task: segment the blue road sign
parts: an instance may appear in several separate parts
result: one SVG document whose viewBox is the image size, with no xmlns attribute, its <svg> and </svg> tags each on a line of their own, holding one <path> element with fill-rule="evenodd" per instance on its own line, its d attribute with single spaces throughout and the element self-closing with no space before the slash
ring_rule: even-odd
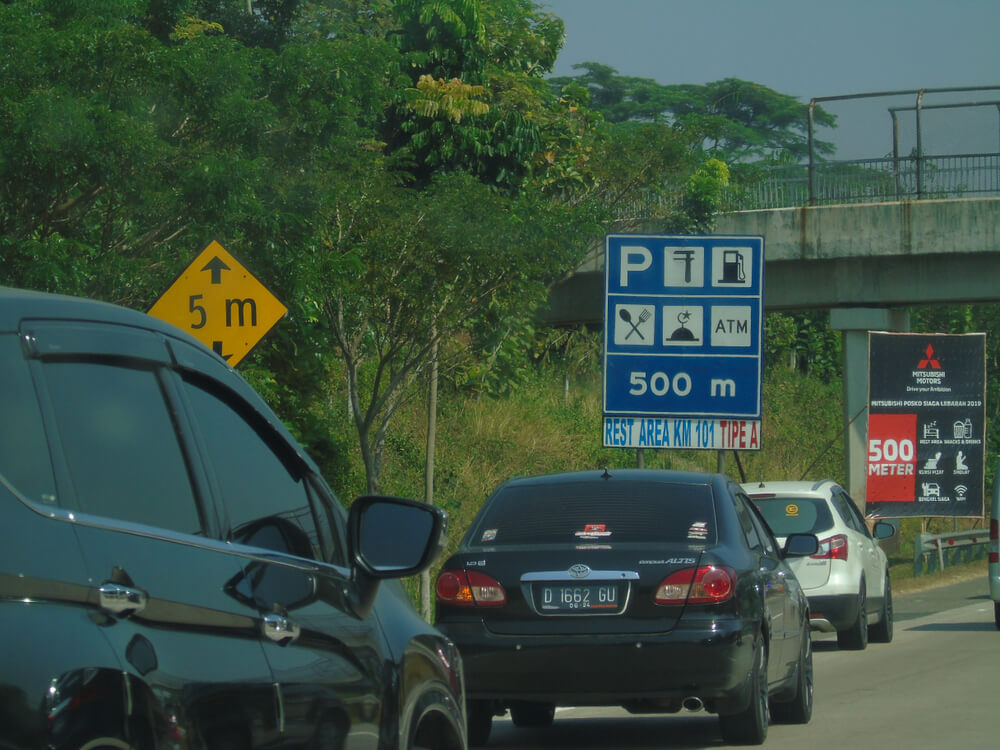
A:
<svg viewBox="0 0 1000 750">
<path fill-rule="evenodd" d="M 622 235 L 606 236 L 604 356 L 604 413 L 606 418 L 622 415 L 657 418 L 665 417 L 760 420 L 761 410 L 764 239 L 760 236 Z"/>
</svg>

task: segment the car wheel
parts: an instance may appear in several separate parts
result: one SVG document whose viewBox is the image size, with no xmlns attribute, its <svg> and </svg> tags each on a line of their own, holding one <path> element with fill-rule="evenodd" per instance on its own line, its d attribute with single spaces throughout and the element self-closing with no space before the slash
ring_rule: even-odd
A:
<svg viewBox="0 0 1000 750">
<path fill-rule="evenodd" d="M 512 723 L 518 727 L 546 727 L 551 725 L 553 721 L 555 708 L 554 704 L 538 702 L 519 701 L 511 703 L 510 708 Z"/>
<path fill-rule="evenodd" d="M 1000 627 L 1000 601 L 994 601 L 994 608 L 995 624 L 998 630 Z"/>
<path fill-rule="evenodd" d="M 814 684 L 814 671 L 810 629 L 807 623 L 801 637 L 802 643 L 796 677 L 795 693 L 791 700 L 782 702 L 772 702 L 770 706 L 772 718 L 777 722 L 796 724 L 805 724 L 810 721 L 813 708 Z"/>
<path fill-rule="evenodd" d="M 866 589 L 863 579 L 859 588 L 858 603 L 858 615 L 850 627 L 837 633 L 837 641 L 840 648 L 847 650 L 864 650 L 868 644 L 868 638 Z"/>
<path fill-rule="evenodd" d="M 754 655 L 754 665 L 750 677 L 750 689 L 751 695 L 749 704 L 743 711 L 733 714 L 724 714 L 719 716 L 720 728 L 723 739 L 729 744 L 752 745 L 762 744 L 767 736 L 768 720 L 767 653 L 762 639 L 757 645 Z"/>
<path fill-rule="evenodd" d="M 888 571 L 886 571 L 885 584 L 881 616 L 880 621 L 872 626 L 869 631 L 869 641 L 877 643 L 891 643 L 893 636 L 893 610 L 891 585 Z"/>
<path fill-rule="evenodd" d="M 468 705 L 467 718 L 467 726 L 468 740 L 470 747 L 479 747 L 487 744 L 492 729 L 493 709 L 492 703 L 485 701 L 470 701 Z"/>
</svg>

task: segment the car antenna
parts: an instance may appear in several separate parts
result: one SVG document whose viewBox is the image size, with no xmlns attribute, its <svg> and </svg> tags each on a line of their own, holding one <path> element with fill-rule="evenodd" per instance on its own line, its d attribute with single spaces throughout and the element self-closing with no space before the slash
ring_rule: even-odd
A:
<svg viewBox="0 0 1000 750">
<path fill-rule="evenodd" d="M 601 478 L 606 480 L 611 478 L 612 475 L 609 472 L 607 467 L 605 467 L 603 474 L 602 473 Z"/>
</svg>

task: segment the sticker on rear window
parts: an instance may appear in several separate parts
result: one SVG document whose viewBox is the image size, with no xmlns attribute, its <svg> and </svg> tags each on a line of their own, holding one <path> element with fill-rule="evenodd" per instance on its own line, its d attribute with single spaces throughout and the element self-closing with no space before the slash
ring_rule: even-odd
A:
<svg viewBox="0 0 1000 750">
<path fill-rule="evenodd" d="M 487 529 L 483 531 L 481 537 L 481 541 L 486 542 L 495 541 L 497 534 L 497 529 Z"/>
<path fill-rule="evenodd" d="M 607 530 L 606 524 L 585 524 L 583 531 L 575 531 L 575 536 L 586 539 L 605 537 L 611 536 L 612 532 Z"/>
<path fill-rule="evenodd" d="M 786 517 L 799 517 L 799 505 L 791 503 L 785 506 L 785 513 Z"/>
<path fill-rule="evenodd" d="M 708 535 L 707 522 L 694 522 L 689 528 L 687 538 L 694 540 L 706 540 Z"/>
</svg>

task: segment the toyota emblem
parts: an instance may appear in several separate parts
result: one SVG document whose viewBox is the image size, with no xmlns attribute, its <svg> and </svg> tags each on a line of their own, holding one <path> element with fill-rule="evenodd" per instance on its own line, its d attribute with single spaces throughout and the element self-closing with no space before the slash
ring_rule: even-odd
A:
<svg viewBox="0 0 1000 750">
<path fill-rule="evenodd" d="M 575 564 L 569 568 L 568 573 L 573 578 L 584 578 L 590 575 L 591 570 L 586 564 Z"/>
</svg>

